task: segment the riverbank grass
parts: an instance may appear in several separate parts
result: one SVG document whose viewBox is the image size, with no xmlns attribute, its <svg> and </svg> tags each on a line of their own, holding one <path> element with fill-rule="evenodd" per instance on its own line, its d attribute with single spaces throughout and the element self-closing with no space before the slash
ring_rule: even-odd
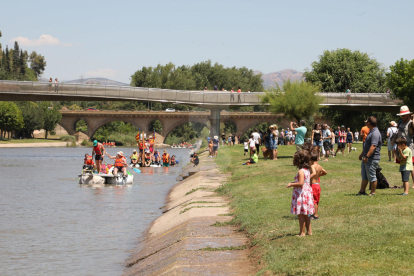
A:
<svg viewBox="0 0 414 276">
<path fill-rule="evenodd" d="M 375 197 L 363 196 L 356 196 L 360 188 L 360 163 L 358 159 L 361 149 L 361 144 L 354 144 L 358 150 L 319 163 L 327 170 L 328 175 L 321 178 L 321 197 L 319 211 L 320 220 L 312 220 L 313 236 L 296 237 L 299 231 L 297 216 L 290 214 L 292 189 L 285 186 L 292 181 L 298 170 L 292 164 L 292 157 L 295 150 L 295 146 L 278 146 L 278 160 L 272 161 L 260 158 L 258 164 L 246 166 L 241 165 L 248 159 L 243 155 L 243 148 L 240 144 L 233 147 L 220 147 L 216 161 L 223 172 L 230 172 L 232 176 L 225 185 L 220 188 L 218 192 L 231 198 L 235 216 L 234 223 L 251 238 L 252 257 L 259 268 L 259 275 L 349 275 L 409 275 L 413 273 L 414 267 L 411 257 L 414 247 L 414 230 L 413 225 L 414 191 L 407 196 L 400 196 L 402 189 L 377 190 Z M 380 165 L 383 173 L 392 186 L 401 186 L 401 177 L 396 163 L 388 162 L 387 148 L 383 147 Z"/>
<path fill-rule="evenodd" d="M 58 142 L 62 142 L 62 140 L 58 139 L 51 139 L 37 138 L 34 138 L 30 139 L 14 139 L 4 140 L 0 140 L 0 144 L 12 144 L 29 143 L 49 143 Z"/>
</svg>

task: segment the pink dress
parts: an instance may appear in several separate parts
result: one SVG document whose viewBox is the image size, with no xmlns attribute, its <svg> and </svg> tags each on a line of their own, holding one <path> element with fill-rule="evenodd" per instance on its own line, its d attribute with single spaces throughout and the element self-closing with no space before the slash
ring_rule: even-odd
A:
<svg viewBox="0 0 414 276">
<path fill-rule="evenodd" d="M 300 188 L 293 188 L 292 200 L 291 205 L 291 214 L 299 215 L 300 214 L 305 215 L 314 214 L 314 205 L 312 189 L 310 185 L 310 171 L 307 169 L 301 169 L 304 174 L 304 185 Z M 295 182 L 298 182 L 299 171 L 295 178 Z"/>
</svg>

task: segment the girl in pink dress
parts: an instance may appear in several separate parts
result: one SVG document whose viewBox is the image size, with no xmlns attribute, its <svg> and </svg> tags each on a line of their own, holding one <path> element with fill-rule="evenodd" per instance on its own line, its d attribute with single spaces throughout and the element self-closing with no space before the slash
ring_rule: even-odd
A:
<svg viewBox="0 0 414 276">
<path fill-rule="evenodd" d="M 314 213 L 314 205 L 312 189 L 310 185 L 310 157 L 307 151 L 299 151 L 294 154 L 293 161 L 293 165 L 297 166 L 299 170 L 295 178 L 295 182 L 292 182 L 288 184 L 287 188 L 293 187 L 293 192 L 291 206 L 291 213 L 297 215 L 299 219 L 300 232 L 298 236 L 305 236 L 305 227 L 308 235 L 312 235 L 311 224 L 310 220 L 309 215 Z"/>
</svg>

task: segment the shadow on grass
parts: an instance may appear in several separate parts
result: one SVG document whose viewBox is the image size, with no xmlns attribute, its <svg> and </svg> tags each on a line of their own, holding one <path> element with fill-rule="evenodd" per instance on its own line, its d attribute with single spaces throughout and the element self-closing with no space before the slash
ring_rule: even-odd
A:
<svg viewBox="0 0 414 276">
<path fill-rule="evenodd" d="M 297 234 L 298 233 L 294 234 L 289 233 L 287 234 L 281 234 L 275 237 L 273 237 L 269 239 L 270 241 L 280 239 L 286 237 L 296 236 Z"/>
</svg>

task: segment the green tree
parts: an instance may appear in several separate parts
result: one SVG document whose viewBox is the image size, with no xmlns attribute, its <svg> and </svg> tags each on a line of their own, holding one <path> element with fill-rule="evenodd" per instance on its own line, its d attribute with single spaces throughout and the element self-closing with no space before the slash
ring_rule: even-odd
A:
<svg viewBox="0 0 414 276">
<path fill-rule="evenodd" d="M 0 125 L 1 133 L 0 138 L 3 138 L 4 131 L 8 132 L 21 130 L 20 129 L 24 126 L 22 113 L 21 111 L 15 103 L 11 102 L 0 102 Z"/>
<path fill-rule="evenodd" d="M 276 86 L 271 88 L 265 92 L 265 94 L 262 98 L 262 103 L 269 103 L 269 110 L 274 113 L 283 113 L 286 117 L 294 119 L 298 122 L 302 119 L 309 120 L 309 118 L 313 117 L 320 107 L 320 105 L 323 101 L 322 97 L 316 94 L 320 88 L 318 85 L 303 81 L 293 81 L 288 80 L 284 82 L 282 88 L 275 82 Z"/>
<path fill-rule="evenodd" d="M 46 62 L 45 57 L 39 54 L 37 54 L 34 50 L 30 55 L 29 57 L 30 67 L 34 72 L 37 79 L 42 75 L 44 71 L 46 66 Z"/>
<path fill-rule="evenodd" d="M 414 96 L 414 60 L 409 61 L 407 60 L 401 59 L 394 64 L 390 66 L 390 72 L 386 73 L 387 79 L 387 85 L 392 91 L 399 99 L 403 100 L 404 104 L 405 104 L 414 110 L 414 104 L 412 100 Z"/>
<path fill-rule="evenodd" d="M 14 46 L 14 48 L 12 54 L 13 59 L 12 60 L 13 74 L 15 75 L 19 75 L 20 71 L 20 66 L 21 68 L 20 61 L 20 48 L 17 41 L 15 41 Z"/>
<path fill-rule="evenodd" d="M 42 112 L 39 106 L 34 102 L 16 102 L 16 103 L 19 107 L 21 109 L 23 118 L 24 126 L 21 130 L 21 136 L 28 138 L 32 138 L 34 130 L 38 130 L 42 128 L 43 124 L 43 121 Z"/>
<path fill-rule="evenodd" d="M 47 139 L 48 133 L 50 131 L 54 130 L 62 118 L 62 116 L 58 108 L 53 108 L 55 107 L 51 106 L 51 102 L 42 102 L 41 105 L 43 121 L 43 128 L 45 131 L 45 139 Z"/>
<path fill-rule="evenodd" d="M 319 60 L 312 63 L 311 69 L 305 68 L 304 76 L 306 81 L 320 86 L 322 92 L 345 92 L 348 88 L 355 93 L 383 93 L 386 91 L 385 82 L 385 68 L 379 62 L 372 58 L 368 54 L 357 51 L 352 51 L 348 49 L 339 49 L 331 51 L 326 50 L 319 56 Z"/>
</svg>

